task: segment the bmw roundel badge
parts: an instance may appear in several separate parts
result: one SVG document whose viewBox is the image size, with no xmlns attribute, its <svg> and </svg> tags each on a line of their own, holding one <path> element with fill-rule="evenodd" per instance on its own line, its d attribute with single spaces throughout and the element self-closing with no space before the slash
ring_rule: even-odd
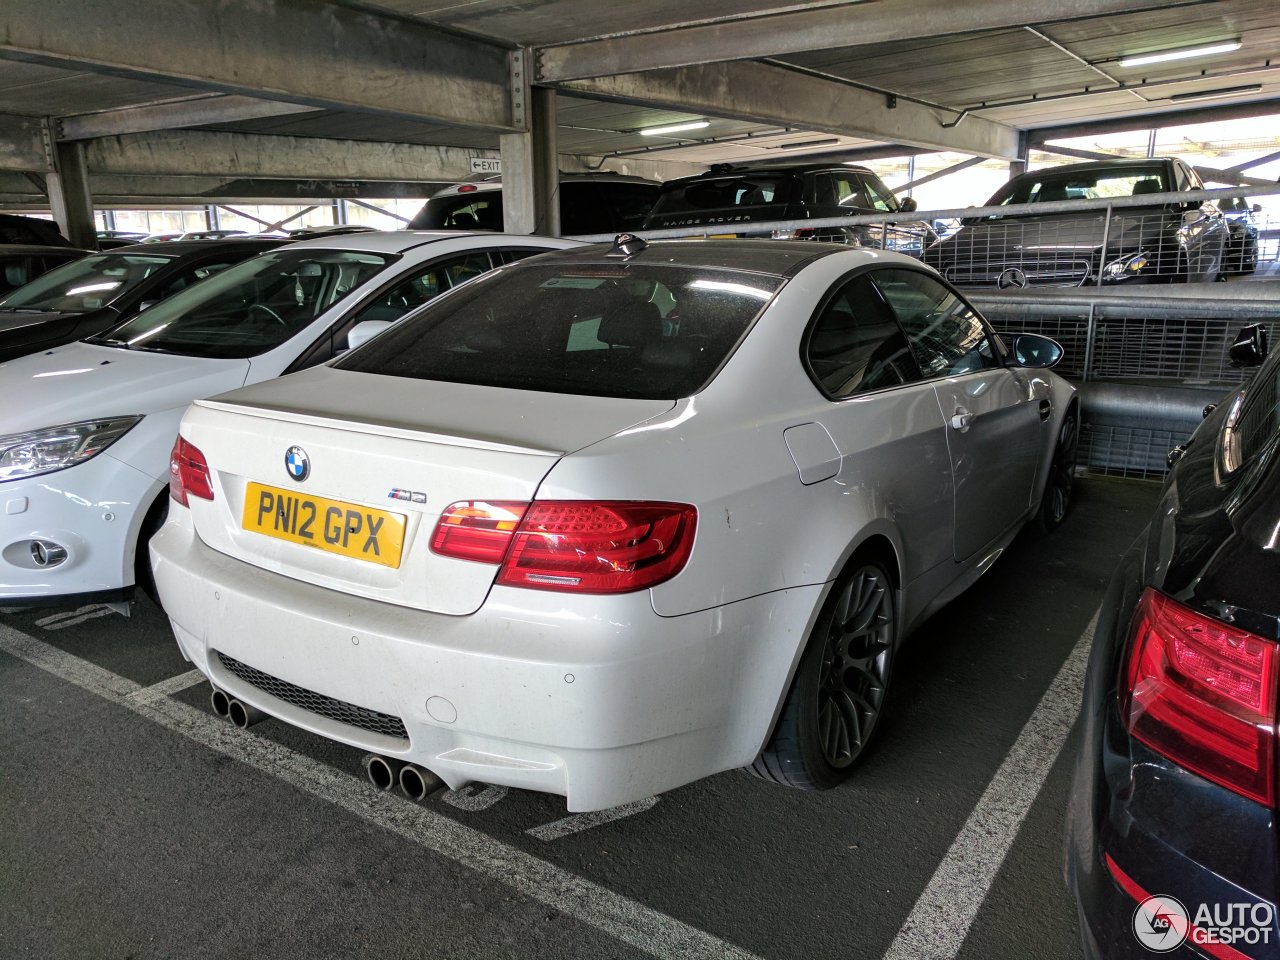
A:
<svg viewBox="0 0 1280 960">
<path fill-rule="evenodd" d="M 289 447 L 285 455 L 285 464 L 287 472 L 292 479 L 299 482 L 303 481 L 308 477 L 310 469 L 309 459 L 306 453 L 299 445 Z"/>
</svg>

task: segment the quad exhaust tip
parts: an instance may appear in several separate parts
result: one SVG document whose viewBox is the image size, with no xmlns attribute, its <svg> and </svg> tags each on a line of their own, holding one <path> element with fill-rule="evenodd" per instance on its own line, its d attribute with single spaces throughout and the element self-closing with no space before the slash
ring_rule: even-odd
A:
<svg viewBox="0 0 1280 960">
<path fill-rule="evenodd" d="M 402 769 L 405 765 L 404 762 L 384 757 L 374 754 L 366 754 L 362 760 L 362 764 L 369 782 L 380 791 L 387 791 L 396 786 Z"/>
<path fill-rule="evenodd" d="M 227 717 L 238 728 L 245 729 L 267 718 L 266 714 L 254 707 L 232 698 L 229 703 Z"/>
<path fill-rule="evenodd" d="M 228 717 L 231 700 L 226 693 L 214 687 L 210 695 L 210 706 L 215 715 L 223 719 L 227 719 Z"/>
<path fill-rule="evenodd" d="M 439 777 L 430 771 L 414 764 L 406 764 L 400 769 L 398 778 L 401 789 L 410 799 L 416 802 L 422 802 L 434 794 L 448 788 L 445 782 Z"/>
<path fill-rule="evenodd" d="M 245 729 L 263 720 L 267 719 L 268 715 L 254 707 L 230 696 L 224 691 L 214 687 L 210 695 L 210 705 L 214 715 L 227 720 L 241 729 Z"/>
</svg>

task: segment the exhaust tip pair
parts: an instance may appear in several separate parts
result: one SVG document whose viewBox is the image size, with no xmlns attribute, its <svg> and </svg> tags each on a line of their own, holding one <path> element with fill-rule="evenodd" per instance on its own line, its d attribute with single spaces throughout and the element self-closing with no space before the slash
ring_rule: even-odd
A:
<svg viewBox="0 0 1280 960">
<path fill-rule="evenodd" d="M 435 774 L 420 766 L 374 754 L 367 754 L 362 761 L 369 782 L 381 791 L 387 791 L 398 785 L 405 795 L 415 802 L 421 802 L 448 786 Z"/>
<path fill-rule="evenodd" d="M 230 696 L 222 690 L 214 688 L 210 696 L 210 703 L 212 711 L 219 717 L 229 720 L 232 724 L 240 728 L 245 729 L 267 718 L 266 714 L 256 708 Z"/>
</svg>

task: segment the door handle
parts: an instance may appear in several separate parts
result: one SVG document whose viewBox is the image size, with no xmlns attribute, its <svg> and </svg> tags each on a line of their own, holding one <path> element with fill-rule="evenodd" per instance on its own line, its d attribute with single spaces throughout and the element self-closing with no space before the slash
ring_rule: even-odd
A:
<svg viewBox="0 0 1280 960">
<path fill-rule="evenodd" d="M 951 428 L 959 432 L 963 433 L 968 431 L 973 421 L 973 414 L 962 406 L 957 406 L 954 414 L 950 420 L 950 424 Z"/>
<path fill-rule="evenodd" d="M 1039 416 L 1041 421 L 1048 420 L 1051 414 L 1052 408 L 1051 402 L 1047 400 L 1041 400 L 1039 403 Z"/>
</svg>

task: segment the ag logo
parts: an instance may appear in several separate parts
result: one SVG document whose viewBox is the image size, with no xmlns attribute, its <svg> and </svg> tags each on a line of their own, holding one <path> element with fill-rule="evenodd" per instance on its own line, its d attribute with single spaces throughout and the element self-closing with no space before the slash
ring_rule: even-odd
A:
<svg viewBox="0 0 1280 960">
<path fill-rule="evenodd" d="M 1167 953 L 1179 947 L 1186 941 L 1190 929 L 1189 916 L 1183 904 L 1171 896 L 1151 896 L 1139 904 L 1134 913 L 1132 923 L 1134 935 L 1142 946 L 1155 953 Z"/>
</svg>

